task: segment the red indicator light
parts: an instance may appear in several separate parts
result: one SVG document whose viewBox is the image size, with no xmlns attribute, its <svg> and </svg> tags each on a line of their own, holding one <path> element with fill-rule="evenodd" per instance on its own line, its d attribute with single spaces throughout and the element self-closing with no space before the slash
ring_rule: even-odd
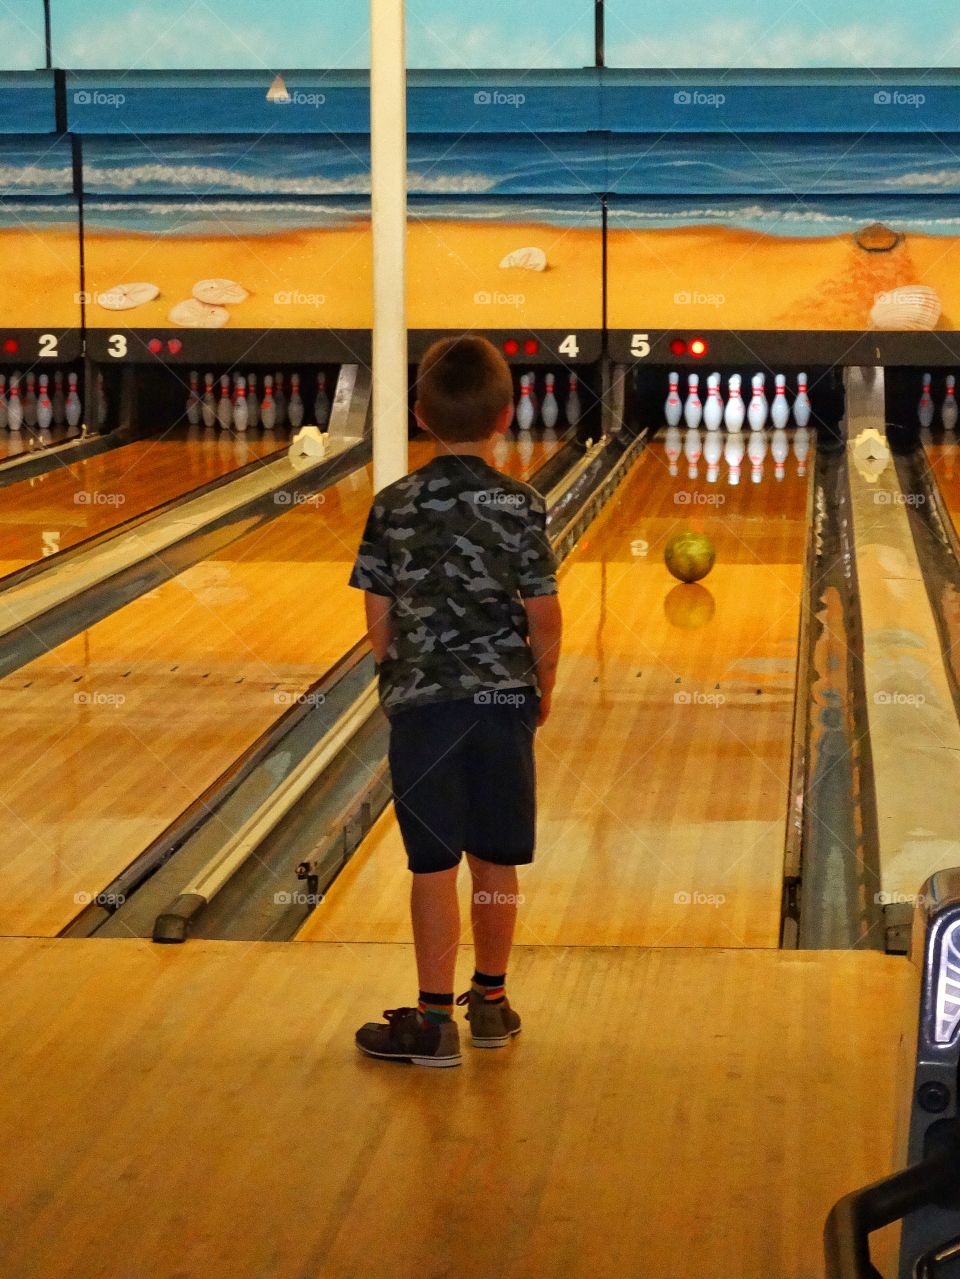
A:
<svg viewBox="0 0 960 1279">
<path fill-rule="evenodd" d="M 540 350 L 540 345 L 538 341 L 534 339 L 527 339 L 524 344 L 524 350 L 526 355 L 531 356 L 537 355 Z"/>
<path fill-rule="evenodd" d="M 14 354 L 18 352 L 19 348 L 19 344 L 16 339 L 8 338 L 3 343 L 3 351 L 7 354 Z"/>
<path fill-rule="evenodd" d="M 178 339 L 173 338 L 167 342 L 167 348 L 170 353 L 175 355 L 180 353 L 182 349 L 182 342 Z"/>
<path fill-rule="evenodd" d="M 163 344 L 161 340 L 157 338 L 154 338 L 149 341 L 148 346 L 149 351 L 157 356 L 163 349 Z"/>
<path fill-rule="evenodd" d="M 509 356 L 514 356 L 518 354 L 520 349 L 519 344 L 515 339 L 509 339 L 504 342 L 503 347 L 504 352 Z"/>
<path fill-rule="evenodd" d="M 703 357 L 707 352 L 707 344 L 703 339 L 697 338 L 690 341 L 689 348 L 691 354 L 697 357 Z"/>
<path fill-rule="evenodd" d="M 670 346 L 671 353 L 676 356 L 681 356 L 687 353 L 687 343 L 682 339 L 675 339 L 671 341 Z"/>
</svg>

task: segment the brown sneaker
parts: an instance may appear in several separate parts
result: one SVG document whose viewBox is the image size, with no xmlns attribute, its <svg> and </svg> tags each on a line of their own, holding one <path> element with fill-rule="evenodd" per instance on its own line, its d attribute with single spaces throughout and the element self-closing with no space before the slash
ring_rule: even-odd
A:
<svg viewBox="0 0 960 1279">
<path fill-rule="evenodd" d="M 489 1003 L 472 989 L 456 999 L 457 1006 L 468 1006 L 466 1015 L 471 1027 L 473 1046 L 480 1048 L 498 1048 L 506 1046 L 522 1029 L 520 1016 L 511 1007 L 507 998 L 499 1003 Z"/>
<path fill-rule="evenodd" d="M 383 1012 L 387 1023 L 367 1023 L 356 1032 L 356 1045 L 365 1055 L 432 1067 L 454 1067 L 462 1064 L 457 1024 L 451 1020 L 442 1025 L 421 1021 L 416 1008 L 399 1008 Z"/>
</svg>

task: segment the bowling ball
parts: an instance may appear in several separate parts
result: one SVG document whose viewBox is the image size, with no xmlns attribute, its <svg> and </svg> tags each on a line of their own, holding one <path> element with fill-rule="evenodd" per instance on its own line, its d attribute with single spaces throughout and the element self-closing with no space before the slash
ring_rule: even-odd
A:
<svg viewBox="0 0 960 1279">
<path fill-rule="evenodd" d="M 676 586 L 669 591 L 664 602 L 664 610 L 667 621 L 673 627 L 683 630 L 696 630 L 706 625 L 713 619 L 716 607 L 714 597 L 708 589 L 698 584 Z"/>
<path fill-rule="evenodd" d="M 699 581 L 709 573 L 715 563 L 715 549 L 709 537 L 704 533 L 685 530 L 670 539 L 664 551 L 664 561 L 670 573 L 681 582 L 692 583 Z"/>
</svg>

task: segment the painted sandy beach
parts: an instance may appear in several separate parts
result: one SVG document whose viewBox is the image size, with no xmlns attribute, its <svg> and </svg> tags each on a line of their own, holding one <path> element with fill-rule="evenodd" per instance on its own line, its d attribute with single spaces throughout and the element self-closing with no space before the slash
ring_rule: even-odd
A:
<svg viewBox="0 0 960 1279">
<path fill-rule="evenodd" d="M 960 323 L 960 236 L 944 237 L 910 233 L 890 252 L 868 252 L 858 247 L 850 234 L 815 237 L 786 237 L 728 227 L 693 226 L 652 230 L 611 229 L 609 236 L 609 283 L 608 320 L 610 327 L 624 329 L 642 325 L 655 329 L 688 328 L 730 329 L 863 330 L 870 327 L 870 315 L 877 296 L 921 284 L 935 289 L 943 308 L 937 329 L 952 330 Z"/>
<path fill-rule="evenodd" d="M 60 230 L 38 229 L 26 225 L 16 228 L 0 228 L 0 304 L 4 326 L 12 328 L 79 328 L 81 320 L 79 299 L 80 281 L 79 235 Z"/>
</svg>

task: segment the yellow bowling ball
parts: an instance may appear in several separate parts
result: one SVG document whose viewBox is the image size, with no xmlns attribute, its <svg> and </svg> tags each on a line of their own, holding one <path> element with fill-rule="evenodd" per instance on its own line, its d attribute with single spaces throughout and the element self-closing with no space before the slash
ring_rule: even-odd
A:
<svg viewBox="0 0 960 1279">
<path fill-rule="evenodd" d="M 715 549 L 711 540 L 705 533 L 686 530 L 670 538 L 664 552 L 664 561 L 670 573 L 681 582 L 694 583 L 707 576 L 715 562 Z"/>
<path fill-rule="evenodd" d="M 691 585 L 677 585 L 668 592 L 664 602 L 664 610 L 667 621 L 671 626 L 683 630 L 695 630 L 707 625 L 713 620 L 716 607 L 714 597 L 706 587 L 698 584 Z"/>
</svg>

